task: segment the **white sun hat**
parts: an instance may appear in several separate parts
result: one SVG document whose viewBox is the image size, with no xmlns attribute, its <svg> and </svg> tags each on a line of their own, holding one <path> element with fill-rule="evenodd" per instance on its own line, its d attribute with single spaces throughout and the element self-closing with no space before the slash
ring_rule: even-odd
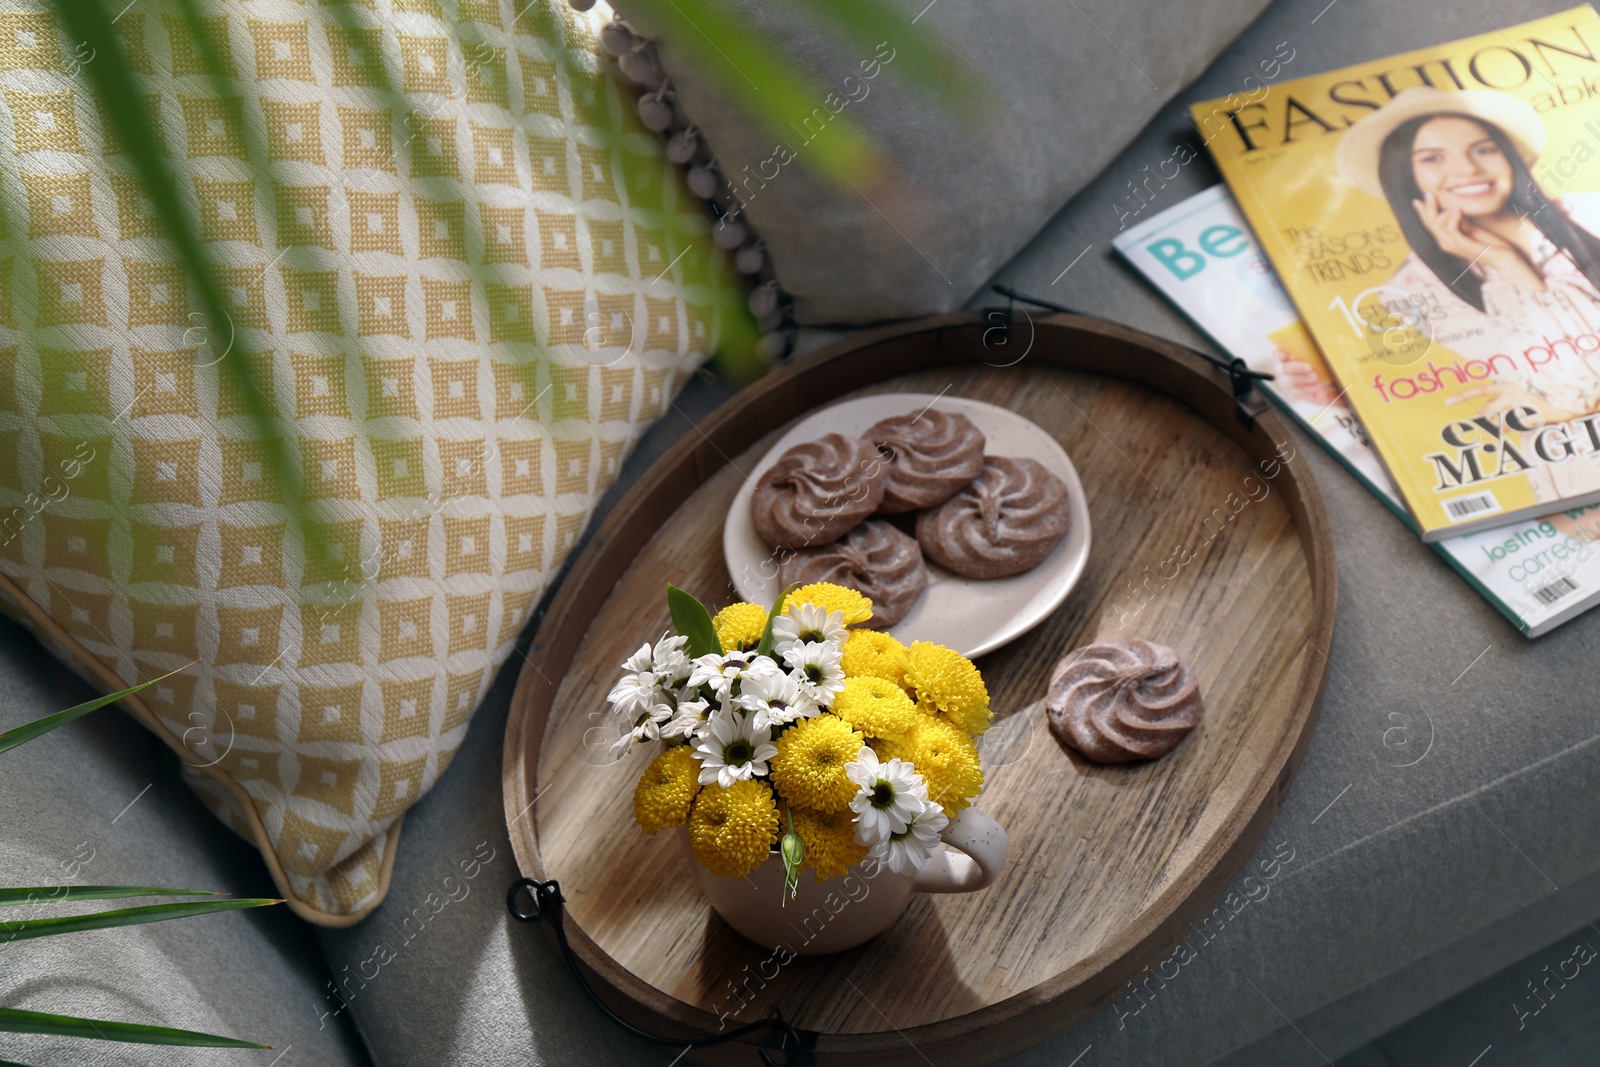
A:
<svg viewBox="0 0 1600 1067">
<path fill-rule="evenodd" d="M 1343 136 L 1336 151 L 1336 164 L 1342 176 L 1355 187 L 1378 198 L 1384 196 L 1379 174 L 1379 163 L 1383 143 L 1392 131 L 1410 119 L 1433 114 L 1460 114 L 1496 126 L 1510 138 L 1525 162 L 1531 166 L 1544 151 L 1547 135 L 1542 119 L 1531 105 L 1510 94 L 1489 90 L 1443 91 L 1425 85 L 1404 89 L 1381 108 L 1356 122 Z"/>
</svg>

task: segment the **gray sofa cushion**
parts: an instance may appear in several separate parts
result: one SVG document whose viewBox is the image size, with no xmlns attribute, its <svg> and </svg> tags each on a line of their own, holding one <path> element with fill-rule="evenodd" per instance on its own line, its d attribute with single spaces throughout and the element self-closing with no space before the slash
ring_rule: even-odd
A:
<svg viewBox="0 0 1600 1067">
<path fill-rule="evenodd" d="M 281 1054 L 278 1066 L 359 1067 L 369 1062 L 348 1012 L 336 1015 L 325 990 L 330 976 L 308 928 L 282 906 L 112 930 L 92 931 L 0 945 L 0 1003 L 17 1008 L 202 1030 L 271 1044 L 275 1051 L 164 1048 L 107 1042 L 0 1034 L 0 1059 L 33 1064 L 265 1067 Z M 114 707 L 81 719 L 0 757 L 0 867 L 7 885 L 96 884 L 164 885 L 270 897 L 276 894 L 257 853 L 209 815 L 178 775 L 176 760 L 159 742 Z M 15 624 L 0 619 L 0 728 L 7 728 L 92 698 L 94 691 L 54 661 Z M 7 908 L 6 918 L 44 915 L 43 909 Z"/>
<path fill-rule="evenodd" d="M 1197 1067 L 1260 1040 L 1269 1053 L 1235 1063 L 1324 1063 L 1317 1050 L 1292 1047 L 1286 1021 L 1318 1013 L 1326 1028 L 1306 1031 L 1331 1058 L 1534 949 L 1549 932 L 1543 916 L 1572 917 L 1570 892 L 1600 872 L 1600 726 L 1593 713 L 1594 663 L 1600 660 L 1600 612 L 1529 643 L 1389 514 L 1369 493 L 1302 435 L 1298 450 L 1325 491 L 1340 552 L 1340 618 L 1332 648 L 1321 650 L 1333 667 L 1322 717 L 1298 778 L 1256 859 L 1271 858 L 1280 842 L 1295 850 L 1264 898 L 1249 904 L 1135 1015 L 1125 999 L 1042 1047 L 1007 1061 L 1012 1067 L 1071 1063 L 1090 1044 L 1082 1066 Z M 633 1063 L 661 1054 L 625 1037 L 584 1003 L 536 932 L 514 928 L 503 917 L 503 902 L 476 889 L 459 911 L 441 913 L 434 935 L 354 1006 L 383 1063 Z M 1129 185 L 1191 134 L 1179 103 L 1172 104 L 999 275 L 1026 291 L 1201 347 L 1205 342 L 1110 253 Z M 1322 70 L 1503 25 L 1544 13 L 1532 0 L 1440 0 L 1436 5 L 1397 8 L 1377 0 L 1279 1 L 1183 97 L 1222 95 L 1240 88 L 1245 73 L 1287 39 L 1297 51 L 1290 72 Z M 499 808 L 499 734 L 512 679 L 499 679 L 451 775 L 413 811 L 413 849 L 396 867 L 395 907 L 419 903 L 434 879 L 480 839 L 490 839 L 500 855 L 493 875 L 514 878 Z M 1163 208 L 1217 180 L 1202 157 L 1161 186 L 1152 185 L 1150 210 Z M 362 928 L 320 934 L 335 970 L 370 953 L 374 934 Z M 1403 976 L 1392 1011 L 1339 1011 L 1386 975 Z M 1500 928 L 1547 931 L 1525 943 L 1484 933 Z M 637 477 L 648 454 L 637 455 L 628 476 Z"/>
<path fill-rule="evenodd" d="M 727 179 L 743 191 L 746 217 L 766 243 L 779 282 L 795 299 L 795 316 L 801 323 L 863 323 L 957 308 L 1095 174 L 1265 6 L 1265 0 L 1196 0 L 1179 8 L 1120 0 L 1035 1 L 1006 4 L 895 0 L 916 25 L 964 60 L 988 93 L 989 105 L 972 124 L 954 124 L 924 88 L 895 71 L 893 41 L 887 42 L 890 60 L 877 77 L 863 82 L 861 62 L 874 62 L 874 49 L 823 31 L 795 5 L 729 0 L 729 16 L 783 44 L 784 53 L 834 96 L 819 93 L 817 107 L 853 120 L 884 146 L 887 164 L 875 182 L 859 174 L 851 185 L 824 178 L 806 166 L 807 138 L 829 136 L 821 122 L 778 138 L 696 65 L 696 53 L 671 40 L 659 41 L 661 64 L 673 80 L 683 112 L 698 126 Z M 654 37 L 656 28 L 625 0 L 614 5 L 642 33 Z M 775 139 L 787 147 L 795 161 L 776 166 Z"/>
</svg>

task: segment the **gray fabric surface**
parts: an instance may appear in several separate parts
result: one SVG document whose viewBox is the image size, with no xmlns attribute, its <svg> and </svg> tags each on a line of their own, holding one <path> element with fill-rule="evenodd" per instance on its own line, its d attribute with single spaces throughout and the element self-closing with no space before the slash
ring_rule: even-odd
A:
<svg viewBox="0 0 1600 1067">
<path fill-rule="evenodd" d="M 1438 1038 L 1445 1031 L 1413 1018 L 1425 1006 L 1440 1005 L 1426 1014 L 1433 1015 L 1458 1002 L 1481 1004 L 1479 985 L 1502 971 L 1531 974 L 1540 968 L 1525 966 L 1531 947 L 1556 944 L 1570 950 L 1574 930 L 1600 948 L 1600 940 L 1586 924 L 1600 914 L 1600 875 L 1591 875 L 1532 905 L 1381 978 L 1335 1002 L 1302 1016 L 1216 1062 L 1212 1067 L 1315 1067 L 1325 1063 L 1318 1051 L 1340 1059 L 1340 1067 L 1359 1067 L 1366 1044 L 1352 1052 L 1352 1045 L 1376 1029 L 1387 1031 L 1377 1042 L 1392 1048 L 1388 1027 L 1398 1028 L 1412 1046 L 1421 1028 Z M 1505 1057 L 1498 1061 L 1566 1067 L 1570 1064 L 1600 1062 L 1600 1054 L 1588 1059 L 1525 1059 L 1542 1053 L 1543 1025 L 1518 1032 L 1508 996 L 1484 1019 L 1493 1036 L 1453 1063 L 1462 1067 L 1491 1039 Z M 1600 982 L 1584 983 L 1578 991 L 1592 990 L 1591 1003 L 1600 1008 Z M 1570 1025 L 1572 1016 L 1565 1005 L 1548 1015 Z M 1418 1061 L 1407 1057 L 1398 1062 L 1414 1067 Z M 1600 1028 L 1596 1029 L 1593 1042 L 1600 1047 Z M 1394 1067 L 1394 1060 L 1376 1062 Z"/>
<path fill-rule="evenodd" d="M 986 106 L 967 123 L 952 123 L 949 110 L 931 102 L 925 89 L 903 77 L 906 62 L 888 41 L 892 58 L 875 78 L 862 82 L 861 61 L 874 61 L 874 47 L 827 31 L 793 5 L 734 0 L 728 16 L 782 43 L 785 54 L 825 89 L 814 104 L 830 122 L 852 120 L 882 144 L 886 164 L 875 177 L 857 173 L 845 184 L 806 171 L 804 160 L 830 133 L 819 117 L 814 126 L 778 135 L 751 118 L 740 97 L 706 74 L 695 50 L 668 39 L 660 41 L 662 64 L 674 81 L 682 110 L 696 126 L 746 205 L 745 216 L 765 242 L 782 286 L 795 298 L 795 315 L 801 323 L 858 323 L 950 310 L 963 302 L 1129 141 L 1166 100 L 1188 83 L 1265 5 L 1264 0 L 1193 0 L 1182 7 L 1108 0 L 978 3 L 971 0 L 896 0 L 895 5 L 963 60 L 987 91 Z M 639 8 L 619 0 L 614 7 L 633 18 Z M 633 19 L 642 33 L 658 36 L 648 20 Z"/>
<path fill-rule="evenodd" d="M 349 1017 L 323 1017 L 328 970 L 308 927 L 279 907 L 110 930 L 90 931 L 0 945 L 0 1002 L 8 1007 L 193 1029 L 272 1044 L 273 1052 L 172 1048 L 0 1033 L 0 1058 L 38 1065 L 205 1065 L 209 1067 L 358 1067 L 369 1062 Z M 0 756 L 0 865 L 6 885 L 109 884 L 159 885 L 222 891 L 238 896 L 274 896 L 273 886 L 255 850 L 211 817 L 180 779 L 175 757 L 144 729 L 115 709 L 105 709 Z M 97 694 L 62 667 L 15 624 L 0 620 L 0 730 L 88 700 Z M 49 915 L 156 902 L 139 900 L 55 907 Z M 6 908 L 6 919 L 47 914 L 42 908 Z"/>
<path fill-rule="evenodd" d="M 1592 699 L 1600 654 L 1600 613 L 1584 617 L 1533 643 L 1525 640 L 1317 447 L 1302 438 L 1300 450 L 1327 496 L 1340 554 L 1341 613 L 1332 648 L 1329 694 L 1305 763 L 1259 858 L 1282 842 L 1295 851 L 1265 897 L 1249 905 L 1134 1016 L 1128 1000 L 1009 1064 L 1063 1064 L 1092 1046 L 1082 1066 L 1203 1064 L 1284 1030 L 1284 1022 L 1326 1009 L 1338 1032 L 1310 1037 L 1349 1050 L 1394 1023 L 1391 1012 L 1341 1014 L 1332 1008 L 1389 975 L 1465 966 L 1448 949 L 1501 923 L 1530 923 L 1570 905 L 1560 894 L 1600 871 L 1600 734 Z M 475 892 L 458 908 L 445 909 L 426 938 L 352 1006 L 383 1063 L 639 1063 L 672 1058 L 621 1036 L 580 1000 L 540 939 L 508 926 L 497 894 Z M 1177 104 L 1166 109 L 1102 177 L 1085 189 L 998 277 L 1022 289 L 1182 341 L 1202 343 L 1174 312 L 1113 258 L 1109 243 L 1126 208 L 1126 183 L 1169 155 L 1188 127 Z M 1370 0 L 1278 2 L 1183 97 L 1219 95 L 1238 87 L 1244 71 L 1287 39 L 1297 51 L 1289 76 L 1345 64 L 1533 17 L 1548 9 L 1525 0 L 1454 0 L 1404 9 Z M 391 898 L 373 922 L 349 931 L 318 932 L 336 970 L 369 954 L 385 923 L 422 900 L 434 879 L 481 840 L 491 840 L 498 858 L 481 876 L 502 887 L 514 874 L 500 819 L 499 734 L 511 685 L 506 671 L 451 773 L 411 816 Z M 1202 159 L 1156 193 L 1155 211 L 1217 180 Z M 1486 937 L 1473 965 L 1482 974 L 1533 949 Z M 1452 992 L 1454 983 L 1413 980 L 1398 992 L 1413 1012 Z"/>
<path fill-rule="evenodd" d="M 1376 1049 L 1388 1057 L 1384 1067 L 1454 1067 L 1477 1059 L 1486 1066 L 1491 1061 L 1529 1067 L 1567 1067 L 1600 1063 L 1600 984 L 1594 973 L 1600 966 L 1600 926 L 1591 922 L 1564 933 L 1534 954 L 1519 960 L 1459 996 L 1378 1039 Z"/>
</svg>

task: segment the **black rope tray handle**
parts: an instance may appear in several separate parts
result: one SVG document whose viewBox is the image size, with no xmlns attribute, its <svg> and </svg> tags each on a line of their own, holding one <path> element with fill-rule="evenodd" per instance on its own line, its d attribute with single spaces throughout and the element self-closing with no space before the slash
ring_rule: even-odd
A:
<svg viewBox="0 0 1600 1067">
<path fill-rule="evenodd" d="M 1246 428 L 1253 428 L 1254 416 L 1266 409 L 1266 403 L 1254 390 L 1255 381 L 1273 380 L 1275 376 L 1268 373 L 1251 370 L 1242 358 L 1223 359 L 1195 349 L 1186 350 L 1227 374 L 1235 405 L 1235 415 Z M 1057 303 L 1026 295 L 1004 285 L 993 285 L 991 290 L 1009 298 L 1005 309 L 991 309 L 988 314 L 1003 316 L 1002 329 L 1009 326 L 1014 303 L 1018 301 L 1048 310 L 1094 318 L 1101 318 Z"/>
<path fill-rule="evenodd" d="M 657 1035 L 641 1029 L 620 1016 L 602 1001 L 582 973 L 576 955 L 570 946 L 564 924 L 564 901 L 558 882 L 521 878 L 510 886 L 507 896 L 507 907 L 512 917 L 520 923 L 531 924 L 549 919 L 564 961 L 576 984 L 596 1007 L 615 1024 L 634 1036 L 662 1046 L 696 1049 L 719 1045 L 759 1031 L 768 1031 L 777 1044 L 758 1046 L 756 1050 L 762 1063 L 768 1067 L 799 1067 L 810 1062 L 815 1035 L 805 1035 L 782 1017 L 780 1009 L 774 1004 L 766 1018 L 717 1035 L 691 1039 Z M 774 1051 L 784 1056 L 781 1061 L 773 1058 Z M 521 904 L 525 893 L 528 904 L 526 908 Z"/>
</svg>

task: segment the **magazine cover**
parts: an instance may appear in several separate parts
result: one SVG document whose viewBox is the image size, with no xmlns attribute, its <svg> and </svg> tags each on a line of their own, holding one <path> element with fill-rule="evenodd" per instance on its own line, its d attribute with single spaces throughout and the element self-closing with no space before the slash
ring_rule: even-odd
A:
<svg viewBox="0 0 1600 1067">
<path fill-rule="evenodd" d="M 1191 115 L 1426 541 L 1600 501 L 1600 164 L 1600 93 L 1600 16 L 1587 6 L 1514 27 L 1275 86 L 1257 100 L 1198 103 Z"/>
<path fill-rule="evenodd" d="M 1416 528 L 1350 410 L 1225 186 L 1217 185 L 1116 236 L 1113 243 L 1120 253 L 1226 353 L 1243 359 L 1253 369 L 1275 375 L 1260 387 L 1406 523 Z M 1539 636 L 1600 602 L 1600 507 L 1584 508 L 1443 540 L 1431 547 L 1529 638 Z"/>
</svg>

